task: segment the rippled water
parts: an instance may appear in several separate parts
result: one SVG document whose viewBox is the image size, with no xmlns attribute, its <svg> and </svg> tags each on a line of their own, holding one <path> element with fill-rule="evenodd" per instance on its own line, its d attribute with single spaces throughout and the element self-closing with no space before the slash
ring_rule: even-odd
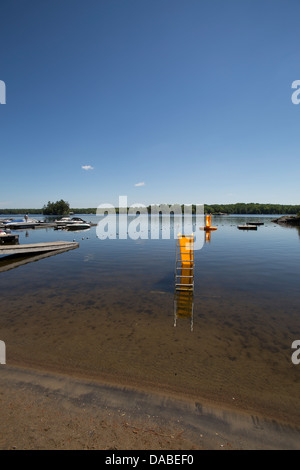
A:
<svg viewBox="0 0 300 470">
<path fill-rule="evenodd" d="M 300 337 L 300 295 L 299 286 L 300 264 L 300 238 L 298 229 L 282 227 L 271 222 L 274 216 L 214 216 L 213 224 L 218 230 L 211 233 L 211 240 L 195 253 L 195 279 L 193 315 L 175 319 L 174 304 L 174 275 L 176 252 L 176 239 L 100 240 L 95 227 L 83 232 L 69 232 L 50 229 L 38 229 L 19 232 L 20 244 L 59 240 L 77 240 L 81 246 L 77 249 L 28 263 L 0 273 L 1 310 L 0 315 L 0 339 L 7 343 L 7 364 L 21 364 L 101 379 L 181 393 L 202 399 L 210 399 L 264 413 L 300 424 L 299 397 L 300 366 L 291 363 L 291 343 Z M 246 221 L 259 221 L 265 223 L 256 231 L 241 231 L 236 228 Z M 83 219 L 97 223 L 97 216 L 87 215 Z M 7 258 L 0 260 L 0 267 L 8 264 Z"/>
</svg>

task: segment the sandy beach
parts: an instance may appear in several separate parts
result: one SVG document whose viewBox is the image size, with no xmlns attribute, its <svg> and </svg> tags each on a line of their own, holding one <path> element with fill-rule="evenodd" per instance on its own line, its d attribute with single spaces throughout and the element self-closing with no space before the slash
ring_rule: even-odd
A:
<svg viewBox="0 0 300 470">
<path fill-rule="evenodd" d="M 235 410 L 220 408 L 174 396 L 169 396 L 128 387 L 123 387 L 75 378 L 64 375 L 2 365 L 0 372 L 0 404 L 1 410 L 0 433 L 0 450 L 42 449 L 49 450 L 67 449 L 82 450 L 212 450 L 299 449 L 300 432 L 298 428 Z"/>
</svg>

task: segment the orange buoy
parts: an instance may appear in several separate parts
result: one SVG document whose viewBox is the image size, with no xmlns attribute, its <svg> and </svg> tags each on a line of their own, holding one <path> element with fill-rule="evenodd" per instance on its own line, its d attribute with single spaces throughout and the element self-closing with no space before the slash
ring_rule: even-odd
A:
<svg viewBox="0 0 300 470">
<path fill-rule="evenodd" d="M 205 215 L 205 228 L 204 226 L 203 230 L 208 231 L 213 231 L 217 230 L 217 227 L 212 227 L 211 224 L 211 214 L 207 215 Z"/>
</svg>

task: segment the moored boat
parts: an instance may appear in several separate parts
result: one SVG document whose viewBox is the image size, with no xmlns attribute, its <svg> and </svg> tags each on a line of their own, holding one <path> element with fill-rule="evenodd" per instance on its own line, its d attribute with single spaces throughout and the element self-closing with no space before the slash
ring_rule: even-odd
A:
<svg viewBox="0 0 300 470">
<path fill-rule="evenodd" d="M 78 217 L 71 217 L 73 218 L 68 217 L 64 217 L 60 219 L 55 221 L 57 229 L 58 228 L 70 230 L 83 230 L 87 229 L 91 227 L 91 224 L 88 223 L 82 219 Z"/>
<path fill-rule="evenodd" d="M 68 230 L 85 230 L 90 228 L 92 226 L 88 223 L 83 221 L 84 222 L 75 222 L 68 224 L 66 224 L 64 228 Z"/>
<path fill-rule="evenodd" d="M 35 219 L 30 219 L 27 217 L 23 218 L 25 219 L 13 219 L 7 222 L 4 222 L 4 226 L 6 230 L 8 228 L 13 229 L 33 228 L 40 225 L 40 222 Z"/>
</svg>

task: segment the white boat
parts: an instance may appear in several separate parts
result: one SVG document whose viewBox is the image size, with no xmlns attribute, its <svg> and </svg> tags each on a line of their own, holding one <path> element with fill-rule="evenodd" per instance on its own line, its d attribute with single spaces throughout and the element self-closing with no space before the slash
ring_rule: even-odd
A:
<svg viewBox="0 0 300 470">
<path fill-rule="evenodd" d="M 63 218 L 54 220 L 54 223 L 58 226 L 64 226 L 68 223 L 71 223 L 71 217 L 61 217 Z"/>
<path fill-rule="evenodd" d="M 87 229 L 91 227 L 91 225 L 82 219 L 78 217 L 71 217 L 73 218 L 68 217 L 64 217 L 60 219 L 55 221 L 57 228 L 61 228 L 69 230 L 82 230 Z"/>
<path fill-rule="evenodd" d="M 90 229 L 90 225 L 88 224 L 84 224 L 84 223 L 82 224 L 71 224 L 65 227 L 66 230 L 73 231 L 77 231 L 86 230 Z"/>
<path fill-rule="evenodd" d="M 25 219 L 13 219 L 9 221 L 4 223 L 5 229 L 7 228 L 16 229 L 29 228 L 33 228 L 36 226 L 40 225 L 40 222 L 35 219 L 30 219 L 27 217 L 23 218 Z"/>
<path fill-rule="evenodd" d="M 89 228 L 91 228 L 91 224 L 88 223 L 81 219 L 77 219 L 79 220 L 72 220 L 71 223 L 68 224 L 64 227 L 68 230 L 85 230 Z M 75 216 L 74 219 L 76 218 Z"/>
</svg>

